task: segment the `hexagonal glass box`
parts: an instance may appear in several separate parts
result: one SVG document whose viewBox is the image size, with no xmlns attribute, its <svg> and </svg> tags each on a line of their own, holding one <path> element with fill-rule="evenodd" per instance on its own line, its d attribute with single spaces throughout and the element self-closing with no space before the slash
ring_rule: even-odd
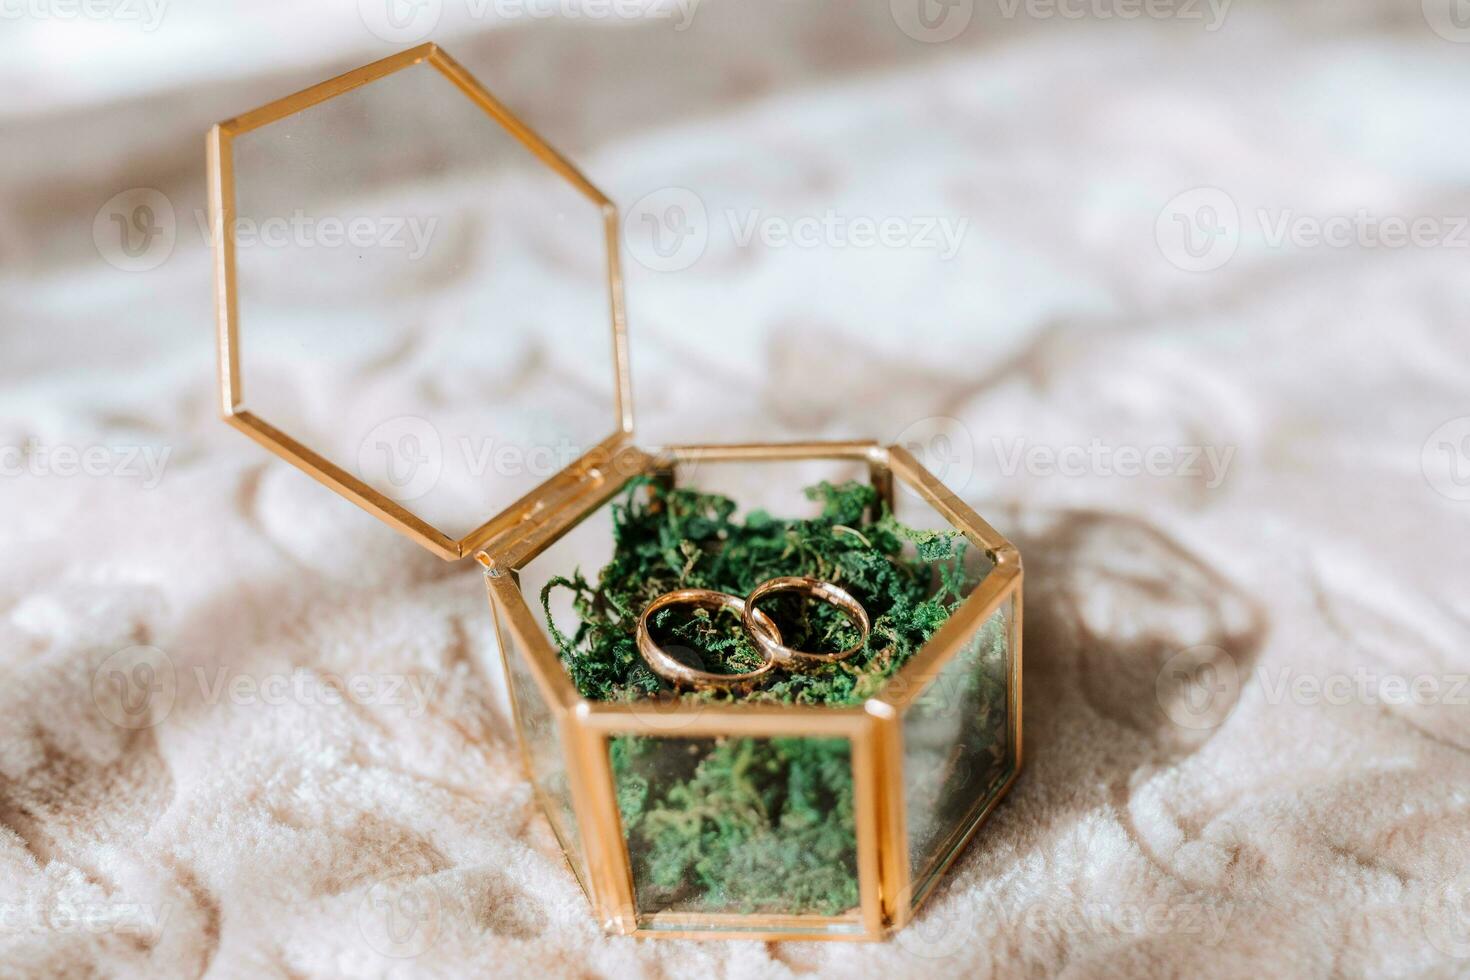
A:
<svg viewBox="0 0 1470 980">
<path fill-rule="evenodd" d="M 909 447 L 854 441 L 640 448 L 634 442 L 616 208 L 581 175 L 432 43 L 408 51 L 215 126 L 209 137 L 211 215 L 215 232 L 221 400 L 227 422 L 446 560 L 473 557 L 482 564 L 524 764 L 548 819 L 601 924 L 610 932 L 653 936 L 876 939 L 907 921 L 1011 784 L 1021 767 L 1021 561 L 1015 549 L 921 465 Z M 917 601 L 943 601 L 944 613 L 905 656 L 822 704 L 735 695 L 703 698 L 667 690 L 610 698 L 580 676 L 575 624 L 580 608 L 560 585 L 574 570 L 603 568 L 615 557 L 619 523 L 633 502 L 681 487 L 722 494 L 748 521 L 811 517 L 815 502 L 802 490 L 823 483 L 862 489 L 864 520 L 894 519 L 913 532 L 888 560 L 905 570 Z M 384 356 L 374 343 L 434 349 L 471 377 L 499 366 L 476 361 L 481 332 L 543 331 L 602 366 L 580 381 L 605 407 L 613 432 L 588 434 L 586 410 L 563 412 L 554 393 L 488 419 L 436 389 L 436 419 L 377 414 L 371 399 L 341 411 L 315 411 L 301 366 L 326 356 L 355 357 L 368 373 Z M 449 228 L 450 256 L 425 272 L 402 255 L 369 256 L 389 223 L 424 217 L 436 186 L 459 207 L 467 194 L 495 218 Z M 566 464 L 543 477 L 454 463 L 444 447 L 519 421 L 530 425 L 509 444 L 579 446 Z M 264 250 L 259 232 L 304 195 L 320 195 L 345 229 L 358 228 L 360 244 L 335 254 L 298 230 Z M 546 303 L 518 295 L 546 271 L 514 251 L 515 237 L 528 234 L 557 265 L 593 279 L 593 288 Z M 421 324 L 438 318 L 444 281 L 463 283 L 452 305 L 474 308 L 462 350 L 438 349 Z M 392 205 L 394 183 L 426 169 L 440 182 Z M 925 557 L 924 540 L 955 541 L 944 568 Z M 334 288 L 362 301 L 364 322 L 342 315 Z M 512 295 L 490 302 L 482 290 L 499 281 Z M 631 651 L 632 621 L 623 616 L 618 627 Z M 477 168 L 491 158 L 506 163 L 492 174 Z"/>
<path fill-rule="evenodd" d="M 866 443 L 813 443 L 797 445 L 675 447 L 648 454 L 628 449 L 583 502 L 546 530 L 485 559 L 490 594 L 532 779 L 604 924 L 611 930 L 644 934 L 872 939 L 908 919 L 1016 776 L 1020 763 L 1020 560 L 1014 549 L 919 465 L 906 449 Z M 967 540 L 961 601 L 923 647 L 870 695 L 841 706 L 691 701 L 672 698 L 608 702 L 580 695 L 550 625 L 577 621 L 573 609 L 541 606 L 543 588 L 573 568 L 601 568 L 613 555 L 616 511 L 629 473 L 725 492 L 748 510 L 795 515 L 812 507 L 800 490 L 820 480 L 867 479 L 901 523 L 925 530 L 959 530 Z M 760 786 L 745 785 L 740 773 L 761 772 Z"/>
</svg>

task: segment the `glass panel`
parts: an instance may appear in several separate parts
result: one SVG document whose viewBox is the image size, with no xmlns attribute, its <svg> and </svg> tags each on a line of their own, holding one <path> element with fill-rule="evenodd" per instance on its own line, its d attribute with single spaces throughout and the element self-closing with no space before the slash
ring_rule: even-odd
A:
<svg viewBox="0 0 1470 980">
<path fill-rule="evenodd" d="M 466 534 L 614 431 L 616 423 L 605 231 L 600 208 L 530 152 L 433 67 L 420 63 L 234 139 L 237 216 L 235 228 L 243 406 L 455 538 Z"/>
<path fill-rule="evenodd" d="M 645 928 L 690 928 L 688 919 L 654 918 L 658 913 L 837 916 L 813 929 L 852 928 L 857 898 L 856 839 L 852 829 L 851 751 L 846 739 L 691 737 L 678 731 L 681 716 L 662 709 L 727 697 L 699 692 L 676 693 L 646 669 L 631 639 L 638 611 L 656 595 L 683 584 L 743 594 L 770 574 L 815 573 L 842 576 L 894 644 L 878 644 L 828 673 L 785 674 L 735 697 L 804 707 L 859 704 L 921 648 L 955 605 L 973 592 L 994 567 L 982 549 L 962 540 L 945 518 L 919 495 L 895 486 L 901 532 L 874 507 L 835 519 L 823 516 L 823 501 L 806 499 L 805 486 L 868 476 L 866 463 L 802 461 L 798 464 L 704 461 L 678 469 L 679 491 L 728 493 L 728 505 L 669 498 L 664 475 L 627 484 L 522 569 L 519 584 L 577 688 L 588 699 L 632 702 L 647 735 L 614 737 L 609 748 L 638 909 Z M 965 713 L 983 714 L 987 749 L 1006 759 L 1008 603 L 978 634 L 911 714 L 906 773 L 930 775 L 923 785 L 908 787 L 918 861 L 935 864 L 963 821 L 999 782 L 973 771 L 987 758 Z M 723 626 L 715 622 L 689 642 L 700 654 L 719 649 Z M 803 614 L 773 603 L 769 613 L 798 636 Z M 721 562 L 733 543 L 759 542 L 753 561 Z M 696 617 L 674 617 L 657 626 L 671 640 Z M 553 625 L 547 625 L 541 590 L 547 585 Z M 814 534 L 822 540 L 814 547 L 788 547 Z M 826 561 L 821 572 L 802 563 Z"/>
<path fill-rule="evenodd" d="M 983 807 L 1002 786 L 1012 769 L 1009 709 L 1010 652 L 1013 592 L 941 669 L 902 717 L 903 769 L 909 853 L 915 899 L 923 897 L 933 874 L 942 867 Z"/>
<path fill-rule="evenodd" d="M 842 738 L 689 738 L 618 736 L 609 742 L 619 808 L 631 865 L 637 908 L 642 915 L 662 912 L 806 915 L 836 916 L 859 905 L 856 840 L 850 743 Z"/>
<path fill-rule="evenodd" d="M 895 477 L 892 506 L 895 517 L 903 524 L 911 528 L 939 533 L 959 530 L 914 487 Z M 959 590 L 961 595 L 966 596 L 992 571 L 993 565 L 981 544 L 970 541 L 964 551 L 965 579 Z M 916 546 L 911 543 L 907 551 L 912 556 L 916 551 Z"/>
<path fill-rule="evenodd" d="M 585 858 L 569 783 L 565 751 L 560 730 L 554 715 L 532 673 L 525 652 L 501 624 L 501 613 L 496 609 L 497 633 L 502 647 L 518 736 L 529 767 L 531 779 L 538 792 L 552 828 L 590 900 Z"/>
<path fill-rule="evenodd" d="M 683 462 L 674 467 L 675 485 L 723 495 L 736 502 L 735 516 L 742 518 L 753 512 L 762 511 L 781 518 L 814 518 L 822 512 L 822 503 L 809 497 L 806 490 L 823 482 L 839 484 L 849 481 L 871 482 L 867 462 L 811 459 L 775 461 L 716 461 L 695 459 Z"/>
</svg>

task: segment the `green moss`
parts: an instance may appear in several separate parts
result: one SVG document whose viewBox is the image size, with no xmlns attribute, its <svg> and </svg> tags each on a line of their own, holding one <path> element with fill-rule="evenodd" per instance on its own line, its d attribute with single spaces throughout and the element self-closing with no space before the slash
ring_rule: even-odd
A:
<svg viewBox="0 0 1470 980">
<path fill-rule="evenodd" d="M 638 479 L 613 506 L 614 555 L 591 582 L 579 570 L 549 582 L 540 595 L 550 631 L 570 676 L 584 698 L 612 701 L 664 698 L 695 702 L 730 699 L 816 705 L 853 705 L 866 700 L 928 640 L 972 586 L 964 577 L 964 539 L 956 532 L 917 531 L 897 522 L 870 485 L 822 483 L 805 491 L 822 509 L 815 519 L 781 519 L 759 510 L 738 521 L 730 498 Z M 851 750 L 845 738 L 692 738 L 619 736 L 610 742 L 616 788 L 640 909 L 837 914 L 858 904 Z M 674 588 L 697 587 L 743 595 L 768 577 L 805 574 L 841 584 L 867 608 L 873 625 L 868 644 L 846 661 L 796 673 L 782 672 L 764 686 L 741 692 L 674 692 L 646 667 L 635 647 L 636 620 L 649 601 Z M 760 663 L 733 616 L 672 608 L 654 618 L 653 629 L 665 648 L 684 649 L 696 667 L 719 672 L 749 671 Z M 842 650 L 859 640 L 852 625 L 832 606 L 776 596 L 766 608 L 790 646 L 810 650 Z M 566 634 L 551 620 L 550 595 L 557 588 L 571 589 L 578 624 Z"/>
<path fill-rule="evenodd" d="M 983 623 L 903 715 L 903 731 L 906 820 L 912 870 L 917 880 L 945 854 L 944 844 L 981 802 L 991 798 L 1011 772 L 1007 704 L 1011 608 L 1005 605 Z"/>
<path fill-rule="evenodd" d="M 895 521 L 870 485 L 821 483 L 805 492 L 823 508 L 813 519 L 778 519 L 758 510 L 739 522 L 731 499 L 690 489 L 667 490 L 645 479 L 632 481 L 623 499 L 613 505 L 614 555 L 592 583 L 579 572 L 551 580 L 540 593 L 551 635 L 580 694 L 593 700 L 625 701 L 670 694 L 665 684 L 647 668 L 635 646 L 635 627 L 642 609 L 657 596 L 680 587 L 700 587 L 743 596 L 763 580 L 782 575 L 809 575 L 839 584 L 863 603 L 873 624 L 867 647 L 845 662 L 796 673 L 783 673 L 761 688 L 745 693 L 685 692 L 684 700 L 736 697 L 754 701 L 846 705 L 865 701 L 931 636 L 965 594 L 964 538 L 956 532 L 917 531 Z M 661 644 L 693 651 L 702 669 L 731 674 L 756 668 L 760 662 L 732 615 L 674 608 L 655 615 L 653 625 Z M 775 596 L 766 609 L 777 621 L 787 645 L 808 650 L 840 650 L 858 642 L 856 630 L 834 606 Z M 557 588 L 571 589 L 579 624 L 570 636 L 559 630 L 550 613 L 550 593 Z M 915 545 L 917 557 L 904 557 L 906 542 Z"/>
<path fill-rule="evenodd" d="M 776 738 L 681 739 L 622 736 L 613 740 L 611 749 L 620 809 L 633 860 L 636 895 L 640 910 L 662 910 L 838 914 L 858 904 L 855 825 L 849 743 L 844 739 Z"/>
</svg>

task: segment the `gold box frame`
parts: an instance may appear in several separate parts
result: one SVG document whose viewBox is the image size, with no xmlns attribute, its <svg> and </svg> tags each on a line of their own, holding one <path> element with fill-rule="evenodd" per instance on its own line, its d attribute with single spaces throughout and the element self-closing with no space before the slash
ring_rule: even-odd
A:
<svg viewBox="0 0 1470 980">
<path fill-rule="evenodd" d="M 548 496 L 576 481 L 588 465 L 634 431 L 626 322 L 618 243 L 619 225 L 617 208 L 581 172 L 499 102 L 473 76 L 434 43 L 427 43 L 381 60 L 214 125 L 206 136 L 207 186 L 214 259 L 216 328 L 220 406 L 223 419 L 266 448 L 441 557 L 450 560 L 462 559 L 541 510 Z M 434 68 L 512 136 L 601 210 L 607 251 L 607 276 L 612 325 L 615 414 L 615 431 L 557 475 L 459 539 L 448 534 L 341 467 L 245 409 L 239 355 L 239 321 L 234 230 L 236 213 L 233 143 L 236 138 L 420 63 Z"/>
<path fill-rule="evenodd" d="M 1021 631 L 1023 572 L 1019 553 L 1011 544 L 918 463 L 905 448 L 868 442 L 808 442 L 711 446 L 676 446 L 652 453 L 630 450 L 618 475 L 604 475 L 574 509 L 498 553 L 480 553 L 503 659 L 512 647 L 524 653 L 541 697 L 552 710 L 565 747 L 565 760 L 590 880 L 584 883 L 603 928 L 619 934 L 689 938 L 812 939 L 877 939 L 906 924 L 1018 776 L 1022 764 Z M 859 708 L 723 704 L 659 711 L 656 722 L 634 705 L 581 699 L 519 586 L 519 570 L 579 522 L 616 496 L 630 477 L 662 472 L 681 462 L 767 462 L 819 459 L 867 462 L 877 487 L 899 479 L 990 557 L 994 566 L 922 649 Z M 857 915 L 805 916 L 750 914 L 639 913 L 635 910 L 631 867 L 616 806 L 607 742 L 613 734 L 666 735 L 672 727 L 682 736 L 839 736 L 851 740 L 857 817 L 860 906 Z M 916 889 L 911 879 L 902 781 L 903 717 L 980 627 L 1006 602 L 1012 599 L 1007 692 L 1009 771 L 996 791 L 980 799 L 939 848 L 943 858 L 927 874 L 927 884 Z M 540 803 L 549 813 L 554 805 L 536 786 Z"/>
<path fill-rule="evenodd" d="M 513 639 L 558 727 L 586 872 L 583 885 L 600 924 L 614 934 L 681 938 L 806 939 L 879 939 L 908 922 L 1019 775 L 1022 763 L 1022 566 L 1019 551 L 921 465 L 906 448 L 863 441 L 680 446 L 644 451 L 633 444 L 633 417 L 616 209 L 580 172 L 510 112 L 434 43 L 405 51 L 214 126 L 207 137 L 209 200 L 214 231 L 218 376 L 222 418 L 269 450 L 448 561 L 473 555 L 482 566 L 503 662 Z M 605 229 L 615 380 L 615 430 L 583 456 L 462 538 L 451 537 L 347 471 L 250 412 L 244 405 L 238 355 L 239 321 L 235 278 L 233 138 L 416 64 L 428 64 L 601 209 Z M 929 641 L 862 706 L 833 707 L 719 704 L 660 711 L 657 723 L 629 704 L 587 701 L 579 696 L 519 586 L 519 572 L 536 556 L 617 494 L 633 476 L 669 474 L 682 463 L 805 461 L 834 460 L 864 463 L 879 494 L 891 502 L 896 479 L 924 500 L 993 561 L 992 568 Z M 852 747 L 860 904 L 856 910 L 838 916 L 636 912 L 631 866 L 618 814 L 607 744 L 614 734 L 664 735 L 672 724 L 689 736 L 820 736 L 848 738 Z M 1007 677 L 1008 771 L 995 789 L 981 797 L 942 843 L 937 861 L 916 884 L 909 862 L 902 766 L 904 717 L 982 624 L 1010 601 Z M 528 775 L 532 769 L 520 722 L 522 708 L 512 693 L 518 739 Z M 542 787 L 531 780 L 556 833 L 563 833 Z M 560 841 L 574 874 L 581 878 L 567 840 Z"/>
</svg>

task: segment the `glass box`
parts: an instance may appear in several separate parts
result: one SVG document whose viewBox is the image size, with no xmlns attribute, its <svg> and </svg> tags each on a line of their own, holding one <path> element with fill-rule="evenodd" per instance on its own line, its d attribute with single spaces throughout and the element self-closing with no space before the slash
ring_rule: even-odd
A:
<svg viewBox="0 0 1470 980">
<path fill-rule="evenodd" d="M 906 923 L 1017 776 L 1021 762 L 1021 563 L 1018 551 L 923 467 L 909 447 L 854 441 L 643 448 L 634 441 L 616 208 L 440 49 L 430 43 L 216 125 L 207 141 L 216 271 L 221 409 L 227 422 L 444 559 L 476 559 L 483 568 L 524 768 L 596 917 L 612 933 L 654 936 L 877 939 Z M 747 693 L 701 698 L 669 689 L 611 696 L 585 675 L 570 629 L 580 608 L 560 585 L 575 569 L 596 570 L 614 557 L 617 523 L 633 505 L 686 487 L 724 495 L 748 522 L 779 514 L 809 520 L 814 504 L 802 489 L 822 484 L 861 488 L 862 521 L 892 518 L 914 532 L 889 559 L 907 574 L 915 602 L 942 603 L 944 614 L 899 656 L 897 642 L 870 655 L 882 667 L 843 675 L 840 691 L 821 703 Z M 545 330 L 592 362 L 580 388 L 601 399 L 611 434 L 586 431 L 588 412 L 532 403 L 489 420 L 455 406 L 436 419 L 378 420 L 369 400 L 325 411 L 313 407 L 300 353 L 376 360 L 372 331 L 310 313 L 342 306 L 330 292 L 355 275 L 372 315 L 415 324 L 435 318 L 436 291 L 404 292 L 403 278 L 424 274 L 401 255 L 370 256 L 370 225 L 362 224 L 364 248 L 326 255 L 309 239 L 263 250 L 247 235 L 312 194 L 331 201 L 345 224 L 408 210 L 387 204 L 400 177 L 424 170 L 457 202 L 471 194 L 497 220 L 455 230 L 458 250 L 440 266 L 470 283 L 454 303 L 477 311 L 465 320 L 465 349 L 431 348 L 472 379 L 496 367 L 476 360 L 482 330 Z M 431 449 L 520 423 L 519 445 L 561 441 L 577 450 L 553 472 L 484 472 Z M 487 285 L 503 281 L 513 293 L 538 272 L 505 247 L 522 233 L 592 280 L 592 289 L 547 303 L 483 299 Z M 430 482 L 395 453 L 433 462 Z M 927 557 L 925 540 L 947 541 L 943 562 Z M 444 164 L 458 155 L 475 163 L 459 171 Z"/>
</svg>

